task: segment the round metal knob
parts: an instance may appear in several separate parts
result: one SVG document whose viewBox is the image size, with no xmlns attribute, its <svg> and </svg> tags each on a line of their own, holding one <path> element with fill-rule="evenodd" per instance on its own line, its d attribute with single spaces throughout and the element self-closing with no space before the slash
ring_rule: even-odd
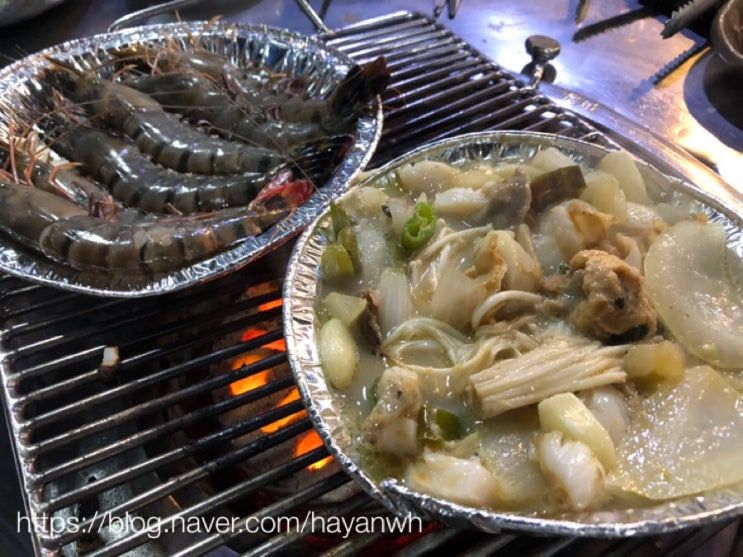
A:
<svg viewBox="0 0 743 557">
<path fill-rule="evenodd" d="M 526 39 L 525 44 L 527 53 L 531 55 L 534 62 L 540 63 L 545 63 L 555 58 L 560 53 L 561 47 L 560 43 L 556 40 L 550 37 L 542 35 L 532 35 Z"/>
<path fill-rule="evenodd" d="M 532 35 L 527 38 L 525 42 L 526 51 L 532 58 L 532 60 L 521 72 L 531 77 L 530 85 L 536 88 L 542 80 L 549 82 L 553 81 L 556 74 L 556 70 L 549 62 L 555 58 L 560 52 L 561 46 L 558 41 L 550 37 L 542 35 Z"/>
</svg>

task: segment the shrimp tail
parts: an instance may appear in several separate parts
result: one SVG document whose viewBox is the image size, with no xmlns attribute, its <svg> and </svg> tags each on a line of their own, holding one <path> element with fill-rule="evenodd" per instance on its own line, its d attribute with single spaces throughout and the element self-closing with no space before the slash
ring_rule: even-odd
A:
<svg viewBox="0 0 743 557">
<path fill-rule="evenodd" d="M 353 123 L 361 112 L 364 106 L 375 97 L 383 92 L 391 80 L 391 73 L 388 67 L 384 56 L 380 56 L 371 62 L 363 66 L 355 65 L 350 68 L 342 82 L 336 87 L 329 98 L 328 111 L 323 122 L 323 127 L 331 132 L 348 128 L 349 124 Z"/>
<path fill-rule="evenodd" d="M 305 142 L 292 150 L 289 157 L 290 165 L 299 174 L 316 183 L 325 183 L 339 163 L 343 160 L 354 141 L 354 136 L 350 134 L 341 134 L 330 137 L 323 137 Z"/>
<path fill-rule="evenodd" d="M 249 205 L 249 209 L 265 210 L 280 209 L 284 208 L 292 210 L 307 201 L 313 192 L 313 186 L 311 181 L 306 179 L 295 179 L 293 171 L 287 167 L 278 172 L 274 178 L 267 184 Z"/>
<path fill-rule="evenodd" d="M 269 183 L 263 188 L 249 205 L 251 209 L 259 208 L 266 210 L 283 208 L 294 209 L 300 206 L 308 200 L 314 190 L 314 183 L 324 183 L 336 167 L 339 162 L 343 160 L 354 139 L 353 135 L 341 135 L 330 138 L 324 138 L 305 143 L 294 153 L 293 164 L 280 169 Z M 295 173 L 305 177 L 297 179 Z"/>
</svg>

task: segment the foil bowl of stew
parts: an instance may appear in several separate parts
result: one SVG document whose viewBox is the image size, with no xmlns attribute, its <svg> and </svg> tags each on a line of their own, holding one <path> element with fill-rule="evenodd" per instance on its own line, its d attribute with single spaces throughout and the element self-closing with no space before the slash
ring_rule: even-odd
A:
<svg viewBox="0 0 743 557">
<path fill-rule="evenodd" d="M 289 361 L 312 422 L 336 461 L 363 489 L 394 513 L 492 532 L 509 531 L 537 534 L 608 537 L 654 535 L 732 517 L 743 513 L 743 483 L 738 463 L 743 444 L 743 363 L 736 347 L 743 323 L 741 283 L 743 199 L 711 172 L 701 181 L 665 160 L 627 151 L 548 134 L 504 131 L 471 134 L 427 144 L 365 175 L 300 236 L 292 255 L 284 289 L 284 323 Z M 652 291 L 642 326 L 601 332 L 592 327 L 599 316 L 573 319 L 581 283 L 590 290 L 588 258 L 610 258 L 619 267 L 632 264 L 638 289 Z M 727 320 L 733 354 L 724 355 L 726 345 L 693 340 L 698 324 L 678 314 L 691 285 L 664 279 L 687 265 L 720 267 L 715 257 L 700 263 L 703 251 L 725 253 L 720 285 L 724 290 L 723 311 L 698 318 Z M 493 238 L 538 260 L 540 277 L 503 277 L 499 288 L 532 290 L 507 302 L 487 293 L 474 303 L 463 292 L 496 266 L 484 239 Z M 574 365 L 562 358 L 589 345 L 610 352 L 620 376 L 591 383 L 549 383 Z M 606 227 L 631 237 L 635 224 L 662 214 L 649 236 L 617 251 L 578 223 L 583 215 L 599 213 Z M 617 160 L 634 168 L 644 187 L 645 200 L 613 181 Z M 472 192 L 443 193 L 451 186 L 480 191 L 495 182 L 515 187 L 483 213 L 483 206 L 499 196 L 491 191 L 483 198 L 468 197 Z M 578 188 L 538 178 L 571 166 L 579 167 L 585 180 Z M 561 239 L 543 237 L 562 222 L 578 229 L 581 245 L 570 247 Z M 679 246 L 698 230 L 716 230 L 718 248 Z M 502 334 L 526 342 L 520 347 L 487 344 Z M 512 204 L 525 182 L 532 191 L 523 210 Z M 600 443 L 578 423 L 601 423 Z M 563 347 L 514 364 L 549 345 Z M 432 219 L 437 223 L 432 237 L 419 239 Z M 343 247 L 350 258 L 327 256 Z M 352 241 L 339 232 L 346 227 L 356 234 Z M 458 314 L 467 304 L 477 316 Z M 462 255 L 462 244 L 480 251 Z M 576 355 L 577 368 L 590 358 Z M 462 232 L 463 243 L 447 240 Z M 494 167 L 497 178 L 483 179 Z"/>
<path fill-rule="evenodd" d="M 343 79 L 355 63 L 348 56 L 312 37 L 292 31 L 263 25 L 216 22 L 180 22 L 176 23 L 145 25 L 73 40 L 53 46 L 19 60 L 0 70 L 0 138 L 5 144 L 10 136 L 26 129 L 34 129 L 35 116 L 49 109 L 43 104 L 44 94 L 54 95 L 53 86 L 44 79 L 44 71 L 50 67 L 50 59 L 58 60 L 101 79 L 115 79 L 115 67 L 111 64 L 112 52 L 119 48 L 164 47 L 176 50 L 215 53 L 239 69 L 258 68 L 301 84 L 303 98 L 324 100 Z M 350 180 L 367 165 L 381 135 L 383 113 L 380 99 L 371 100 L 348 134 L 353 139 L 342 159 L 324 183 L 315 184 L 311 197 L 290 214 L 259 235 L 251 236 L 212 256 L 162 271 L 144 272 L 137 270 L 76 269 L 65 260 L 51 258 L 18 242 L 11 234 L 0 233 L 0 271 L 37 283 L 79 293 L 110 297 L 140 297 L 168 293 L 208 282 L 243 267 L 295 236 L 345 190 Z"/>
</svg>

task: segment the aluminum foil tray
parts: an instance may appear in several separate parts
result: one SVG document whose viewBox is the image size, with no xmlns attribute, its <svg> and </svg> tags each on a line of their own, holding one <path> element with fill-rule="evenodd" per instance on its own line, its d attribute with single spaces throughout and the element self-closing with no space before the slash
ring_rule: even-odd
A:
<svg viewBox="0 0 743 557">
<path fill-rule="evenodd" d="M 489 532 L 512 531 L 549 535 L 616 537 L 659 534 L 743 514 L 743 484 L 650 507 L 612 511 L 555 514 L 547 516 L 527 513 L 469 508 L 415 491 L 394 478 L 375 480 L 374 463 L 357 453 L 359 433 L 345 411 L 342 399 L 328 384 L 320 363 L 316 340 L 316 305 L 320 259 L 327 243 L 320 229 L 329 225 L 330 218 L 327 212 L 303 232 L 294 247 L 284 288 L 284 324 L 288 358 L 311 420 L 331 453 L 344 469 L 370 494 L 395 513 L 439 520 L 453 527 L 475 527 Z M 370 173 L 358 186 L 371 183 L 406 163 L 424 160 L 440 160 L 456 166 L 470 160 L 529 160 L 539 149 L 555 146 L 576 161 L 594 167 L 609 150 L 602 146 L 548 134 L 523 132 L 486 132 L 465 135 L 435 142 L 417 149 Z M 646 182 L 655 184 L 663 191 L 670 189 L 684 191 L 705 202 L 709 208 L 708 217 L 722 223 L 726 228 L 730 246 L 743 258 L 743 198 L 724 182 L 709 172 L 703 189 L 680 173 L 666 174 L 642 160 L 637 160 L 638 167 Z"/>
<path fill-rule="evenodd" d="M 353 62 L 348 56 L 310 37 L 290 31 L 257 25 L 192 22 L 143 26 L 66 42 L 21 59 L 0 71 L 0 138 L 6 137 L 10 123 L 18 129 L 18 107 L 33 100 L 30 88 L 43 85 L 38 78 L 41 70 L 49 64 L 47 57 L 70 61 L 82 68 L 98 68 L 112 49 L 135 44 L 159 44 L 169 40 L 184 48 L 202 48 L 222 54 L 240 65 L 253 63 L 294 76 L 303 76 L 308 84 L 308 94 L 313 97 L 323 97 L 343 78 Z M 377 100 L 366 115 L 359 119 L 354 133 L 355 141 L 342 162 L 325 185 L 315 191 L 311 198 L 291 215 L 259 236 L 246 239 L 243 243 L 214 257 L 161 276 L 81 272 L 25 248 L 5 235 L 0 233 L 0 271 L 39 283 L 81 293 L 114 297 L 137 297 L 171 292 L 211 280 L 244 266 L 294 236 L 329 206 L 330 201 L 344 191 L 351 180 L 365 167 L 372 155 L 381 134 L 382 124 L 382 103 Z"/>
</svg>

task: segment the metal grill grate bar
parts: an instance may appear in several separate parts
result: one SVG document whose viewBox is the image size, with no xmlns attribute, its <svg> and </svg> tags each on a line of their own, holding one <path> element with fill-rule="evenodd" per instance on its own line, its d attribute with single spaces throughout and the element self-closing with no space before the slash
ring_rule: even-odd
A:
<svg viewBox="0 0 743 557">
<path fill-rule="evenodd" d="M 134 478 L 159 469 L 164 466 L 178 461 L 193 454 L 211 448 L 226 441 L 231 441 L 303 410 L 301 402 L 296 401 L 247 419 L 234 426 L 215 432 L 210 435 L 197 439 L 184 446 L 156 455 L 145 461 L 69 492 L 51 499 L 40 508 L 47 513 L 78 503 L 91 495 L 99 493 L 114 486 L 122 484 Z M 220 459 L 220 465 L 224 466 L 228 465 L 230 459 L 240 459 L 240 455 L 232 454 L 227 458 Z M 308 424 L 301 422 L 297 422 L 297 427 L 302 427 Z M 183 479 L 179 478 L 177 483 L 181 483 Z M 209 469 L 208 463 L 205 467 Z"/>
<path fill-rule="evenodd" d="M 23 363 L 23 358 L 29 358 L 37 354 L 44 354 L 54 348 L 65 346 L 65 358 L 75 357 L 71 352 L 75 342 L 83 344 L 88 349 L 90 338 L 111 338 L 112 343 L 123 347 L 136 346 L 161 335 L 163 330 L 147 333 L 147 327 L 161 323 L 168 318 L 182 328 L 199 323 L 210 308 L 200 309 L 199 303 L 202 293 L 175 300 L 167 300 L 166 307 L 172 307 L 177 304 L 194 307 L 194 312 L 182 321 L 178 312 L 172 312 L 164 317 L 162 306 L 149 304 L 134 307 L 121 301 L 113 303 L 103 302 L 80 315 L 76 313 L 73 318 L 61 308 L 58 312 L 58 316 L 45 322 L 48 328 L 67 331 L 70 327 L 71 322 L 77 326 L 68 333 L 51 335 L 50 339 L 40 342 L 32 342 L 22 337 L 22 333 L 28 333 L 30 328 L 11 330 L 10 342 L 26 342 L 22 346 L 8 351 L 8 356 L 18 363 Z M 43 375 L 65 362 L 53 360 L 44 360 L 37 364 L 20 366 L 14 376 L 16 383 Z M 131 325 L 136 326 L 135 334 L 144 334 L 144 336 L 130 339 L 125 338 L 123 342 L 115 342 L 121 338 L 120 331 Z M 87 325 L 87 317 L 94 314 L 106 316 L 98 319 L 96 325 Z M 224 294 L 237 293 L 245 289 L 245 284 L 234 286 L 232 290 L 227 289 L 223 290 Z M 212 320 L 224 319 L 224 315 L 211 315 Z M 118 313 L 110 313 L 111 308 L 120 309 Z M 277 289 L 275 297 L 281 297 Z M 94 350 L 103 349 L 100 344 Z M 253 301 L 246 304 L 258 305 Z"/>
<path fill-rule="evenodd" d="M 271 318 L 280 316 L 280 308 L 275 308 L 270 310 L 211 328 L 208 333 L 197 333 L 180 339 L 167 348 L 156 352 L 146 351 L 130 358 L 122 360 L 117 370 L 117 374 L 124 374 L 127 370 L 135 368 L 156 357 L 161 357 L 184 349 L 198 342 L 205 342 L 227 333 L 241 330 Z M 68 418 L 72 414 L 85 411 L 93 404 L 100 404 L 167 378 L 173 373 L 181 373 L 180 369 L 175 372 L 163 373 L 159 375 L 151 375 L 139 381 L 111 388 L 106 393 L 98 393 L 38 415 L 26 422 L 30 426 L 37 427 L 60 420 L 63 416 Z M 29 401 L 43 401 L 73 387 L 77 387 L 92 380 L 107 379 L 96 369 L 91 372 L 61 382 L 58 386 L 60 390 L 49 387 L 30 392 L 27 396 Z M 215 361 L 221 357 L 225 358 L 233 356 L 242 350 L 246 351 L 282 338 L 282 332 L 278 329 L 235 346 L 231 351 L 212 353 L 211 358 Z M 144 337 L 140 337 L 129 343 L 122 343 L 121 348 L 127 348 L 131 345 L 140 345 L 143 341 L 163 338 L 162 332 Z M 165 330 L 166 334 L 175 334 L 195 324 L 195 321 L 190 320 L 180 325 Z M 273 295 L 253 299 L 252 302 L 271 301 L 277 298 Z M 250 303 L 247 307 L 257 307 L 258 304 Z"/>
<path fill-rule="evenodd" d="M 250 555 L 257 557 L 266 555 L 279 554 L 296 541 L 307 535 L 312 533 L 311 525 L 306 531 L 301 528 L 295 531 L 289 531 L 279 535 L 256 547 L 250 549 Z M 345 501 L 341 504 L 317 513 L 313 516 L 325 519 L 334 516 L 348 516 L 366 506 L 370 506 L 370 498 L 364 493 L 358 493 Z M 333 548 L 332 554 L 337 557 L 344 555 L 352 554 L 374 542 L 381 535 L 357 536 Z"/>
<path fill-rule="evenodd" d="M 134 406 L 100 419 L 89 421 L 85 425 L 37 443 L 28 453 L 31 457 L 59 448 L 64 445 L 117 426 L 148 413 L 152 413 L 205 390 L 226 386 L 253 373 L 265 370 L 285 362 L 285 355 L 281 354 L 265 358 L 256 364 L 215 377 L 201 384 L 184 388 Z M 248 348 L 259 348 L 259 341 L 248 341 L 243 344 L 226 349 L 219 353 L 210 354 L 164 370 L 157 374 L 106 391 L 106 400 L 113 398 L 119 399 L 123 394 L 131 394 L 157 382 L 176 377 L 199 366 L 217 362 L 228 356 L 238 355 Z M 102 401 L 95 399 L 96 404 Z"/>
<path fill-rule="evenodd" d="M 251 516 L 257 519 L 267 516 L 287 516 L 292 508 L 311 501 L 349 482 L 349 478 L 344 473 L 337 473 L 321 483 L 316 484 L 277 503 L 265 507 Z M 200 543 L 178 554 L 173 557 L 194 557 L 198 555 L 202 555 L 205 550 L 212 550 L 218 548 L 225 542 L 230 542 L 245 532 L 240 529 L 225 535 L 215 535 Z M 246 525 L 248 517 L 243 517 L 241 523 Z"/>
<path fill-rule="evenodd" d="M 457 537 L 461 534 L 461 530 L 452 528 L 440 528 L 413 542 L 390 557 L 420 557 L 431 553 L 441 546 L 453 541 Z M 500 536 L 497 538 L 502 538 L 505 536 Z"/>
<path fill-rule="evenodd" d="M 173 418 L 166 422 L 150 428 L 138 430 L 136 434 L 122 438 L 96 451 L 79 456 L 55 466 L 49 468 L 42 473 L 34 476 L 34 483 L 43 484 L 57 479 L 64 475 L 77 471 L 115 455 L 130 449 L 143 446 L 159 438 L 166 438 L 174 432 L 187 428 L 197 423 L 201 420 L 208 419 L 259 400 L 282 390 L 294 386 L 294 381 L 290 375 L 265 385 L 192 412 Z M 265 425 L 263 421 L 270 423 L 274 418 L 279 419 L 291 415 L 294 406 L 286 405 L 261 421 L 259 427 Z"/>
<path fill-rule="evenodd" d="M 293 423 L 274 433 L 265 436 L 217 459 L 208 462 L 183 474 L 164 481 L 154 488 L 143 491 L 125 502 L 109 509 L 104 513 L 79 523 L 79 528 L 65 531 L 59 538 L 59 542 L 64 545 L 80 538 L 83 534 L 82 530 L 93 530 L 101 527 L 110 516 L 116 516 L 120 517 L 137 510 L 164 497 L 170 496 L 179 489 L 192 485 L 201 480 L 207 479 L 210 475 L 233 464 L 248 459 L 297 435 L 311 428 L 310 420 L 302 420 Z M 41 507 L 42 515 L 45 509 Z"/>
<path fill-rule="evenodd" d="M 565 117 L 564 112 L 547 99 L 508 74 L 449 31 L 425 18 L 401 13 L 355 25 L 325 38 L 326 42 L 361 62 L 370 60 L 379 55 L 386 55 L 395 85 L 382 96 L 383 105 L 388 107 L 382 141 L 372 162 L 373 166 L 386 162 L 399 153 L 409 150 L 423 142 L 441 139 L 457 134 L 493 129 L 523 129 L 556 133 L 573 136 L 590 136 L 595 131 L 584 121 Z"/>
</svg>

